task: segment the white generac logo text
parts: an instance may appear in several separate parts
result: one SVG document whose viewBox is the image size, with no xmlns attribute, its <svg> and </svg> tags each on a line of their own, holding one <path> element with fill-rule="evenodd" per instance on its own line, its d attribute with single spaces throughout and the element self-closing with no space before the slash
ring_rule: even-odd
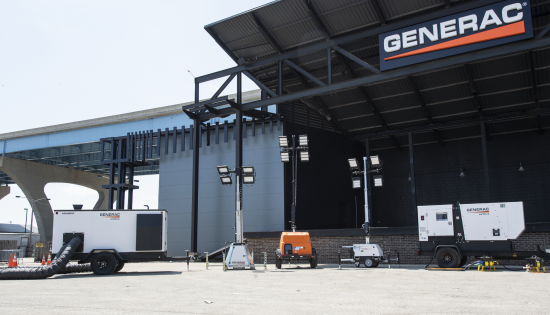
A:
<svg viewBox="0 0 550 315">
<path fill-rule="evenodd" d="M 457 19 L 453 19 L 436 24 L 433 24 L 431 30 L 426 27 L 415 29 L 398 34 L 390 35 L 384 38 L 384 50 L 388 53 L 390 53 L 424 44 L 428 41 L 435 42 L 441 39 L 445 39 L 463 35 L 465 31 L 470 29 L 475 32 L 481 30 L 485 30 L 487 26 L 494 25 L 498 26 L 523 20 L 522 3 L 513 3 L 502 8 L 500 18 L 492 8 L 486 11 L 478 27 L 478 18 L 476 14 L 468 15 Z"/>
</svg>

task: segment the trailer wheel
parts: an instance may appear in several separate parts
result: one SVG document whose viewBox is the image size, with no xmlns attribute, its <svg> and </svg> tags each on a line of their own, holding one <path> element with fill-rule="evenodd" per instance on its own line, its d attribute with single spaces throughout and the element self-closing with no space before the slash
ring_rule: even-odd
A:
<svg viewBox="0 0 550 315">
<path fill-rule="evenodd" d="M 114 272 L 116 272 L 114 273 L 118 272 L 123 269 L 123 268 L 125 264 L 125 262 L 119 260 L 118 262 L 117 260 L 117 265 Z"/>
<path fill-rule="evenodd" d="M 379 261 L 375 261 L 373 265 L 373 268 L 377 267 L 379 265 Z"/>
<path fill-rule="evenodd" d="M 91 268 L 95 275 L 109 275 L 115 272 L 117 265 L 117 259 L 111 253 L 107 252 L 100 252 L 102 253 L 95 254 L 92 259 L 91 264 Z"/>
<path fill-rule="evenodd" d="M 370 268 L 375 267 L 374 264 L 375 264 L 373 259 L 370 258 L 366 258 L 364 262 L 364 264 L 366 268 Z"/>
<path fill-rule="evenodd" d="M 277 269 L 281 269 L 282 265 L 282 259 L 278 257 L 276 257 L 276 267 Z"/>
<path fill-rule="evenodd" d="M 456 250 L 452 248 L 441 248 L 443 249 L 439 249 L 436 255 L 436 259 L 437 263 L 440 268 L 456 268 L 460 265 L 461 261 L 461 260 Z"/>
</svg>

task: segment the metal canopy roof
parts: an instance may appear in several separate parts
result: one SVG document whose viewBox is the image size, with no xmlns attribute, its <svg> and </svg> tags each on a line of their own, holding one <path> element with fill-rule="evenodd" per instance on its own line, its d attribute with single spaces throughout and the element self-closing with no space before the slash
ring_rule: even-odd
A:
<svg viewBox="0 0 550 315">
<path fill-rule="evenodd" d="M 373 148 L 396 147 L 407 144 L 407 138 L 399 136 L 409 131 L 415 132 L 415 142 L 441 142 L 480 135 L 480 121 L 486 122 L 486 130 L 490 135 L 550 128 L 550 44 L 507 52 L 507 44 L 501 52 L 492 57 L 419 72 L 311 96 L 299 97 L 280 104 L 283 115 L 297 122 L 311 116 L 318 123 L 324 119 L 326 128 L 350 134 L 356 139 L 373 138 Z M 283 94 L 290 94 L 318 87 L 327 83 L 327 50 L 314 50 L 312 46 L 321 47 L 320 43 L 339 43 L 329 46 L 333 84 L 361 78 L 375 77 L 379 68 L 378 33 L 384 32 L 391 26 L 401 27 L 418 23 L 427 13 L 426 20 L 497 2 L 486 0 L 475 1 L 409 0 L 280 0 L 206 26 L 205 28 L 219 44 L 239 65 L 233 70 L 245 70 L 271 91 L 278 91 L 278 69 L 277 56 L 289 56 L 283 63 Z M 531 0 L 534 34 L 545 33 L 550 22 L 550 0 Z M 372 71 L 344 55 L 346 51 L 376 68 Z M 226 73 L 231 73 L 230 69 L 198 78 L 197 83 L 203 82 Z M 308 77 L 289 65 L 287 60 L 312 75 Z M 370 36 L 358 36 L 374 29 Z M 356 39 L 344 42 L 352 34 Z M 509 113 L 525 113 L 521 117 Z M 549 38 L 550 31 L 544 37 Z"/>
</svg>

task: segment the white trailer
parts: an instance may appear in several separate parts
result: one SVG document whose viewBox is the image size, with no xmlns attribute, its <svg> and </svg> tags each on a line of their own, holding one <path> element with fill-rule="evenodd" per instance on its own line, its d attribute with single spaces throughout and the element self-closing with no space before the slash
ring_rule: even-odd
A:
<svg viewBox="0 0 550 315">
<path fill-rule="evenodd" d="M 469 256 L 486 259 L 533 260 L 537 261 L 548 256 L 548 252 L 540 248 L 535 251 L 516 251 L 511 240 L 517 239 L 525 229 L 523 202 L 482 203 L 478 204 L 461 204 L 457 202 L 457 204 L 422 206 L 418 206 L 418 220 L 420 249 L 419 254 L 432 256 L 441 268 L 454 268 L 463 266 Z"/>
<path fill-rule="evenodd" d="M 81 263 L 91 263 L 92 271 L 97 274 L 105 275 L 120 271 L 126 262 L 161 261 L 174 258 L 167 258 L 167 210 L 162 210 L 59 210 L 54 212 L 52 251 L 57 252 L 63 245 L 67 243 L 75 236 L 79 236 L 84 240 L 70 259 L 77 260 Z"/>
</svg>

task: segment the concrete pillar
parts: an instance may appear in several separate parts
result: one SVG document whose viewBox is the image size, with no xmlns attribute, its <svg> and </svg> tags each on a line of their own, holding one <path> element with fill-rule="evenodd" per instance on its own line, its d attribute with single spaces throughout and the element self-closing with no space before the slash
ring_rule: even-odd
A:
<svg viewBox="0 0 550 315">
<path fill-rule="evenodd" d="M 102 188 L 102 185 L 108 184 L 108 178 L 96 177 L 96 173 L 86 172 L 72 168 L 67 168 L 41 163 L 7 157 L 0 157 L 0 169 L 8 175 L 21 188 L 27 199 L 37 200 L 47 197 L 44 191 L 45 186 L 49 183 L 64 183 L 80 185 L 97 191 L 99 195 L 98 200 L 93 209 L 107 209 L 107 200 L 106 196 L 107 190 Z M 50 204 L 48 200 L 44 199 L 34 203 L 30 201 L 41 237 L 41 241 L 52 241 L 53 217 L 53 212 Z"/>
<path fill-rule="evenodd" d="M 0 199 L 1 199 L 10 193 L 10 187 L 8 186 L 0 186 Z"/>
</svg>

